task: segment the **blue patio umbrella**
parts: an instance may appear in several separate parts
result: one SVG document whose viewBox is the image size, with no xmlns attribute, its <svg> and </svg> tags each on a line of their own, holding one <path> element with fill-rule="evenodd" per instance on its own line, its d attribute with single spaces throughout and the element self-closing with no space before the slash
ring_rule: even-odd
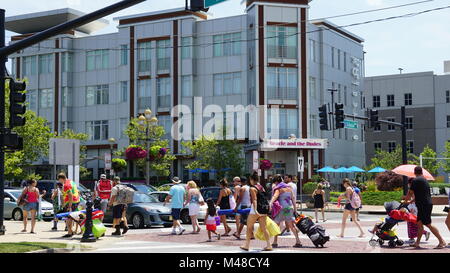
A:
<svg viewBox="0 0 450 273">
<path fill-rule="evenodd" d="M 351 167 L 347 169 L 350 170 L 352 172 L 364 172 L 366 171 L 358 167 L 354 166 Z"/>
<path fill-rule="evenodd" d="M 318 170 L 317 172 L 336 172 L 336 169 L 333 168 L 329 166 L 325 166 L 327 167 L 324 167 Z"/>
<path fill-rule="evenodd" d="M 349 170 L 349 169 L 345 167 L 341 167 L 337 169 L 336 168 L 336 172 L 341 173 L 346 173 L 353 172 Z"/>
<path fill-rule="evenodd" d="M 387 170 L 385 169 L 380 167 L 377 167 L 373 168 L 374 169 L 367 171 L 370 173 L 377 173 L 384 172 Z"/>
</svg>

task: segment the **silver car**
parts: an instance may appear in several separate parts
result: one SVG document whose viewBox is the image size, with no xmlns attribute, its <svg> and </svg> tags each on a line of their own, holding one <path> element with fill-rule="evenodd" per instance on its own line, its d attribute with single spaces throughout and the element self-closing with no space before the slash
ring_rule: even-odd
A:
<svg viewBox="0 0 450 273">
<path fill-rule="evenodd" d="M 5 189 L 4 198 L 4 219 L 12 219 L 16 221 L 20 221 L 23 220 L 23 207 L 17 206 L 17 200 L 20 196 L 23 190 L 19 188 L 17 189 Z M 52 220 L 54 217 L 53 205 L 46 201 L 42 200 L 41 203 L 43 220 L 47 222 Z"/>
</svg>

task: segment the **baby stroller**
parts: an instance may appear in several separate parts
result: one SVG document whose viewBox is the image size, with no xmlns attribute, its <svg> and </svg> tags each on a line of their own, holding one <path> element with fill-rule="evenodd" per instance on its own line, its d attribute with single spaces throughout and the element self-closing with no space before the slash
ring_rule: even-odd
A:
<svg viewBox="0 0 450 273">
<path fill-rule="evenodd" d="M 396 219 L 392 218 L 394 217 L 389 216 L 384 219 L 383 223 L 376 224 L 374 230 L 373 235 L 368 244 L 373 247 L 378 244 L 381 246 L 387 241 L 389 247 L 393 248 L 397 246 L 401 246 L 404 244 L 404 240 L 399 239 L 393 227 L 404 220 Z M 393 210 L 399 210 L 406 207 L 398 202 L 394 201 L 392 202 L 387 202 L 384 204 L 387 214 L 390 215 Z M 376 235 L 379 239 L 374 239 Z"/>
</svg>

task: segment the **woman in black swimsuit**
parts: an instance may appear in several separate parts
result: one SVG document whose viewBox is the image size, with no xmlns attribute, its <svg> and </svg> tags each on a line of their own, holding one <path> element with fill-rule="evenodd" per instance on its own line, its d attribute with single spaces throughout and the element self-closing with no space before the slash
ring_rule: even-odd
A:
<svg viewBox="0 0 450 273">
<path fill-rule="evenodd" d="M 220 181 L 221 188 L 217 203 L 221 210 L 228 209 L 230 209 L 230 196 L 232 195 L 232 191 L 228 188 L 228 183 L 226 179 L 225 178 Z M 220 217 L 221 221 L 223 224 L 225 229 L 225 233 L 221 236 L 228 236 L 231 231 L 231 229 L 227 223 L 226 219 L 226 215 L 221 215 Z"/>
<path fill-rule="evenodd" d="M 314 205 L 315 213 L 316 223 L 318 223 L 318 210 L 321 209 L 323 222 L 326 222 L 324 210 L 325 200 L 325 192 L 324 192 L 322 184 L 318 184 L 317 189 L 313 192 L 312 196 L 314 199 Z"/>
</svg>

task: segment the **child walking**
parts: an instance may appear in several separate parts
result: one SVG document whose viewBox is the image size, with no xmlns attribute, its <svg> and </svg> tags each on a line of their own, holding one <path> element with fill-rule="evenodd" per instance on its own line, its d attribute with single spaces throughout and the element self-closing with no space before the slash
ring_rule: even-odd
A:
<svg viewBox="0 0 450 273">
<path fill-rule="evenodd" d="M 221 236 L 220 234 L 216 232 L 217 227 L 216 223 L 216 219 L 217 213 L 214 201 L 210 198 L 206 201 L 208 208 L 207 213 L 207 217 L 205 222 L 207 231 L 208 231 L 208 242 L 212 242 L 211 235 L 212 233 L 216 235 L 217 235 L 217 239 L 220 240 Z"/>
</svg>

